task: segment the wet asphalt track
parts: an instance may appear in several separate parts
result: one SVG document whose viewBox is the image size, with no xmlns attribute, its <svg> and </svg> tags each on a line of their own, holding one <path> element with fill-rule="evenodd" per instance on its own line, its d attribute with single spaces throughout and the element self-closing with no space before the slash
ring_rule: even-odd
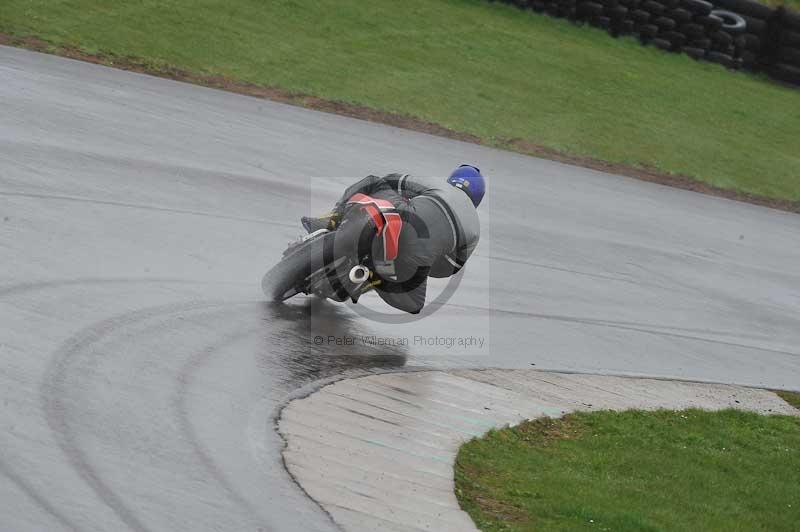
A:
<svg viewBox="0 0 800 532">
<path fill-rule="evenodd" d="M 0 47 L 0 524 L 0 531 L 83 530 L 332 530 L 328 519 L 290 480 L 283 469 L 270 415 L 287 395 L 303 385 L 347 370 L 411 367 L 530 367 L 699 379 L 800 389 L 800 217 L 494 150 L 225 93 L 8 48 Z M 277 308 L 264 303 L 258 282 L 299 228 L 296 219 L 304 212 L 322 209 L 347 182 L 366 173 L 397 171 L 443 175 L 461 160 L 477 163 L 491 177 L 490 202 L 482 210 L 485 237 L 454 296 L 433 314 L 412 324 L 390 325 L 354 313 L 345 306 L 299 300 Z M 414 336 L 485 339 L 483 348 L 415 345 Z M 362 343 L 363 334 L 398 344 L 387 348 Z M 365 306 L 384 311 L 371 297 Z"/>
</svg>

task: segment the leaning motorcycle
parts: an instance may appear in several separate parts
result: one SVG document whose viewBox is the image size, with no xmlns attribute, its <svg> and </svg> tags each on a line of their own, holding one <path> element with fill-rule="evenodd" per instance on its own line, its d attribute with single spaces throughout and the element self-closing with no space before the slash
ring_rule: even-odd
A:
<svg viewBox="0 0 800 532">
<path fill-rule="evenodd" d="M 356 193 L 347 203 L 347 208 L 336 230 L 320 229 L 302 237 L 288 246 L 279 262 L 265 274 L 262 280 L 262 290 L 271 301 L 283 301 L 301 293 L 330 299 L 341 302 L 349 299 L 355 303 L 362 294 L 380 283 L 374 274 L 377 265 L 381 268 L 394 261 L 397 255 L 402 221 L 390 202 Z"/>
</svg>

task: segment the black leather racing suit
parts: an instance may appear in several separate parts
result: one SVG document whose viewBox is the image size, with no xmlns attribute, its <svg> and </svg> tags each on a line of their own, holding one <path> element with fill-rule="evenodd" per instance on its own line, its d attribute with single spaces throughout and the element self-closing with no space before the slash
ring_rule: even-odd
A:
<svg viewBox="0 0 800 532">
<path fill-rule="evenodd" d="M 476 209 L 465 192 L 452 186 L 442 179 L 419 178 L 400 174 L 390 174 L 383 177 L 369 176 L 348 188 L 337 205 L 337 209 L 342 210 L 352 196 L 359 193 L 378 199 L 388 200 L 395 206 L 403 221 L 403 227 L 400 233 L 397 258 L 390 265 L 377 260 L 373 268 L 382 280 L 376 289 L 380 297 L 391 306 L 413 314 L 419 313 L 424 306 L 426 297 L 427 277 L 444 278 L 457 273 L 464 265 L 477 245 L 480 235 L 480 224 Z M 377 249 L 380 244 L 377 237 L 372 249 Z M 380 252 L 373 252 L 372 257 L 380 257 Z"/>
</svg>

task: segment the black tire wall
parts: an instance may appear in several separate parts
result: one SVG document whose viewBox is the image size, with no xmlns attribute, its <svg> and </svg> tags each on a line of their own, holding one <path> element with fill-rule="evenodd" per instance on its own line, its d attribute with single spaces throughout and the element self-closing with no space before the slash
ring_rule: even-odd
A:
<svg viewBox="0 0 800 532">
<path fill-rule="evenodd" d="M 614 37 L 629 34 L 637 36 L 642 44 L 674 53 L 684 53 L 694 59 L 714 62 L 732 70 L 762 71 L 783 82 L 800 86 L 800 14 L 784 7 L 774 8 L 752 0 L 488 0 L 502 2 L 555 17 L 566 18 L 577 24 L 587 24 L 606 30 Z M 714 11 L 725 11 L 715 16 Z"/>
</svg>

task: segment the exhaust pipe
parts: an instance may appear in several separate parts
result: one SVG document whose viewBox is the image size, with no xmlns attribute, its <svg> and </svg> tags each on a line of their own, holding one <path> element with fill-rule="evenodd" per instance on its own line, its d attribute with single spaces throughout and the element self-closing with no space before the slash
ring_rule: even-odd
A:
<svg viewBox="0 0 800 532">
<path fill-rule="evenodd" d="M 369 278 L 370 270 L 366 267 L 362 265 L 359 265 L 352 267 L 349 273 L 349 279 L 352 283 L 357 284 L 361 284 Z"/>
</svg>

